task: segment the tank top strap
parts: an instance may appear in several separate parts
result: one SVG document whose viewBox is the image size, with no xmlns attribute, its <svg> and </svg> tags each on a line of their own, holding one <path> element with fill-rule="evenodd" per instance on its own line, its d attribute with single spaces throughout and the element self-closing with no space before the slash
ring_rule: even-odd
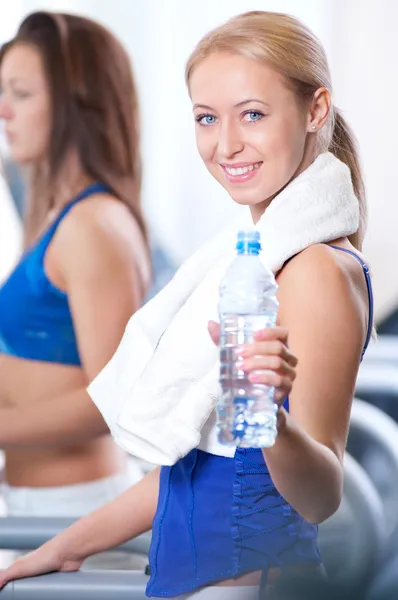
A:
<svg viewBox="0 0 398 600">
<path fill-rule="evenodd" d="M 363 270 L 367 288 L 369 304 L 369 314 L 367 334 L 365 344 L 362 352 L 361 361 L 370 342 L 373 322 L 374 304 L 372 287 L 370 275 L 369 268 L 365 262 L 354 252 L 348 249 L 333 245 L 330 245 L 330 247 L 341 251 L 354 257 L 361 265 Z"/>
<path fill-rule="evenodd" d="M 110 192 L 111 188 L 103 183 L 97 182 L 92 184 L 91 184 L 85 188 L 69 202 L 64 206 L 56 218 L 51 224 L 44 234 L 41 240 L 41 245 L 45 248 L 49 245 L 60 223 L 72 208 L 81 201 L 97 193 Z"/>
</svg>

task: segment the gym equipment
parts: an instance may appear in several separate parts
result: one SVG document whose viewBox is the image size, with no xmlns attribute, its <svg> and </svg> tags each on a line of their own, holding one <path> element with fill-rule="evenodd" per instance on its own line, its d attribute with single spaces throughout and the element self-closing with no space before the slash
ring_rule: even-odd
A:
<svg viewBox="0 0 398 600">
<path fill-rule="evenodd" d="M 372 341 L 369 345 L 364 356 L 363 363 L 365 365 L 373 363 L 392 364 L 398 365 L 398 336 L 394 335 L 382 335 L 378 337 L 377 341 Z"/>
<path fill-rule="evenodd" d="M 142 573 L 132 572 L 93 571 L 87 572 L 80 571 L 71 573 L 56 573 L 13 581 L 6 585 L 0 593 L 0 600 L 116 600 L 145 600 L 145 589 L 148 577 Z"/>
<path fill-rule="evenodd" d="M 5 517 L 0 519 L 0 549 L 15 550 L 31 550 L 36 548 L 44 543 L 74 523 L 76 519 L 52 517 Z M 151 537 L 151 533 L 147 533 L 137 537 L 113 549 L 114 550 L 144 555 L 148 555 Z"/>
<path fill-rule="evenodd" d="M 353 402 L 347 446 L 348 452 L 356 459 L 366 472 L 377 490 L 382 501 L 386 528 L 386 535 L 389 540 L 398 536 L 398 425 L 386 414 L 374 406 L 356 398 Z"/>
<path fill-rule="evenodd" d="M 372 482 L 363 469 L 350 454 L 346 453 L 344 463 L 344 490 L 342 502 L 337 512 L 319 527 L 319 545 L 326 571 L 332 583 L 359 587 L 366 584 L 373 575 L 378 564 L 385 543 L 384 516 L 382 502 Z"/>
</svg>

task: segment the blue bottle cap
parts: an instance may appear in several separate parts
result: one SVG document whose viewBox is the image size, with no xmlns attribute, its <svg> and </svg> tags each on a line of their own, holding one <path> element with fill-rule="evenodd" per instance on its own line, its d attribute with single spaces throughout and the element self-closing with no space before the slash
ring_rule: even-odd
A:
<svg viewBox="0 0 398 600">
<path fill-rule="evenodd" d="M 237 236 L 237 240 L 236 249 L 239 254 L 251 254 L 258 255 L 261 250 L 260 236 L 260 232 L 256 230 L 243 230 L 238 232 Z"/>
</svg>

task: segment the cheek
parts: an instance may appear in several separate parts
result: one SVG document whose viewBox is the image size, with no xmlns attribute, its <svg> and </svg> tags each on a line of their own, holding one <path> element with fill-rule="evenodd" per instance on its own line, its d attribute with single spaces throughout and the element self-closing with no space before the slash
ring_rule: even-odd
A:
<svg viewBox="0 0 398 600">
<path fill-rule="evenodd" d="M 215 147 L 214 136 L 210 131 L 202 131 L 197 125 L 196 134 L 196 143 L 199 154 L 202 160 L 206 163 L 212 163 L 213 159 Z M 208 167 L 212 167 L 209 164 Z"/>
<path fill-rule="evenodd" d="M 288 121 L 286 122 L 280 122 L 276 128 L 267 139 L 265 150 L 269 159 L 273 161 L 278 170 L 294 172 L 303 157 L 305 147 L 306 133 L 301 123 Z"/>
<path fill-rule="evenodd" d="M 47 149 L 50 133 L 51 123 L 49 110 L 46 105 L 39 105 L 36 109 L 35 113 L 36 117 L 33 125 L 36 135 L 36 147 L 42 150 Z"/>
<path fill-rule="evenodd" d="M 19 135 L 18 152 L 22 155 L 18 158 L 29 161 L 41 160 L 47 152 L 49 143 L 51 122 L 50 123 L 49 112 L 47 105 L 43 103 L 33 102 L 31 105 L 21 108 L 19 116 Z"/>
</svg>

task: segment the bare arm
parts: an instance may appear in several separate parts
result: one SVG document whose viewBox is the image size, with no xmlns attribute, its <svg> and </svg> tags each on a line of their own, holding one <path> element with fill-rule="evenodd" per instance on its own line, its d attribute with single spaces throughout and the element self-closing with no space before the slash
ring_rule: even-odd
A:
<svg viewBox="0 0 398 600">
<path fill-rule="evenodd" d="M 114 500 L 90 514 L 82 518 L 70 527 L 42 546 L 16 562 L 0 574 L 0 588 L 12 580 L 41 574 L 57 570 L 66 571 L 72 571 L 77 570 L 85 559 L 93 554 L 113 548 L 151 529 L 153 520 L 156 510 L 159 488 L 159 469 L 157 468 L 140 481 Z"/>
<path fill-rule="evenodd" d="M 274 446 L 263 451 L 272 478 L 278 490 L 291 505 L 308 521 L 320 523 L 334 513 L 341 501 L 343 473 L 342 464 L 357 373 L 367 325 L 368 307 L 365 282 L 362 273 L 357 274 L 361 267 L 353 262 L 354 275 L 351 279 L 336 259 L 334 251 L 325 246 L 316 246 L 305 251 L 289 264 L 280 277 L 280 324 L 289 331 L 289 345 L 298 358 L 297 375 L 290 397 L 289 415 L 281 409 L 279 435 Z"/>
<path fill-rule="evenodd" d="M 18 407 L 8 407 L 0 409 L 0 446 L 5 447 L 25 445 L 48 445 L 77 443 L 107 433 L 108 429 L 101 415 L 86 392 L 86 386 L 98 373 L 110 359 L 118 346 L 128 320 L 142 302 L 144 272 L 147 267 L 145 250 L 137 226 L 125 207 L 115 200 L 101 196 L 91 198 L 74 209 L 62 222 L 46 258 L 46 270 L 59 287 L 67 292 L 77 338 L 85 382 L 80 388 Z"/>
<path fill-rule="evenodd" d="M 73 525 L 49 542 L 64 560 L 84 560 L 93 554 L 107 550 L 119 545 L 151 529 L 157 505 L 159 488 L 159 478 L 160 468 L 157 468 L 146 475 L 143 479 L 112 501 L 88 515 L 82 518 Z"/>
</svg>

